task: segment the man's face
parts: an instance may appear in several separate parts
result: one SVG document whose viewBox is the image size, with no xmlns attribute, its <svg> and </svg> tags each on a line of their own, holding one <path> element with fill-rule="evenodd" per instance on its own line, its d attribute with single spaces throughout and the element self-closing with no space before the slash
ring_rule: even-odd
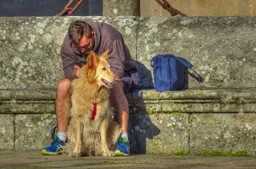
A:
<svg viewBox="0 0 256 169">
<path fill-rule="evenodd" d="M 80 43 L 78 49 L 81 53 L 86 54 L 88 54 L 90 51 L 91 50 L 93 49 L 94 43 L 94 38 L 87 38 L 85 35 L 81 37 Z"/>
</svg>

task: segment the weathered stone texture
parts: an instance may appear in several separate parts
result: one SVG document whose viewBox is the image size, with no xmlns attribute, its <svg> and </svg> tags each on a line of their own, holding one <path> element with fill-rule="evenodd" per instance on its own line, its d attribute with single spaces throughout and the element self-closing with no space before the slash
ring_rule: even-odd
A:
<svg viewBox="0 0 256 169">
<path fill-rule="evenodd" d="M 38 113 L 36 114 L 43 113 L 55 113 L 55 101 L 56 91 L 50 90 L 33 90 L 26 89 L 22 90 L 0 90 L 0 113 L 6 113 L 4 114 L 15 113 L 13 114 L 20 113 L 34 113 L 32 114 Z"/>
<path fill-rule="evenodd" d="M 38 114 L 34 115 L 30 114 L 25 114 L 27 115 L 16 115 L 15 118 L 15 149 L 18 150 L 39 150 L 46 146 L 50 144 L 51 140 L 51 135 L 50 137 L 51 130 L 56 124 L 56 115 L 48 114 Z"/>
<path fill-rule="evenodd" d="M 168 0 L 169 3 L 175 8 L 184 13 L 188 16 L 242 16 L 255 16 L 256 14 L 256 1 L 252 0 L 181 0 Z M 162 8 L 156 1 L 142 0 L 141 1 L 141 16 L 165 16 L 167 17 L 171 15 L 168 11 Z"/>
<path fill-rule="evenodd" d="M 152 69 L 150 65 L 150 60 L 154 55 L 162 53 L 171 53 L 184 58 L 194 64 L 194 68 L 204 79 L 204 83 L 199 83 L 193 78 L 189 77 L 189 88 L 242 88 L 255 87 L 255 61 L 254 57 L 256 50 L 254 46 L 256 34 L 254 28 L 256 21 L 254 17 L 250 18 L 244 17 L 229 17 L 225 18 L 209 17 L 202 17 L 186 18 L 178 17 L 172 18 L 162 17 L 140 18 L 119 16 L 121 17 L 26 17 L 0 18 L 0 44 L 2 51 L 0 65 L 1 81 L 0 89 L 16 88 L 55 88 L 57 83 L 63 76 L 59 50 L 68 28 L 70 22 L 76 19 L 92 19 L 98 21 L 103 21 L 112 25 L 118 29 L 123 35 L 133 57 L 137 59 L 140 64 L 141 88 L 153 88 Z M 246 71 L 249 66 L 251 71 Z"/>
<path fill-rule="evenodd" d="M 55 113 L 55 101 L 14 101 L 12 102 L 2 102 L 2 104 L 0 107 L 0 113 L 4 113 L 6 114 L 10 113 L 10 112 L 15 114 L 24 113 L 24 114 L 29 113 L 37 114 L 38 113 Z"/>
<path fill-rule="evenodd" d="M 202 154 L 208 154 L 212 152 L 233 153 L 241 151 L 246 151 L 250 155 L 256 155 L 256 114 L 245 114 L 239 113 L 241 114 L 192 114 L 190 117 L 191 124 L 190 133 L 190 146 L 191 146 L 190 150 L 191 154 L 195 155 Z"/>
<path fill-rule="evenodd" d="M 137 21 L 135 21 L 135 17 L 117 17 L 113 18 L 107 17 L 14 17 L 8 18 L 0 18 L 0 45 L 2 52 L 1 51 L 0 68 L 0 81 L 2 82 L 0 85 L 0 89 L 22 89 L 27 88 L 38 89 L 55 89 L 58 82 L 63 76 L 60 54 L 60 47 L 65 37 L 70 23 L 77 19 L 92 19 L 98 21 L 103 21 L 112 25 L 118 29 L 123 35 L 126 43 L 130 50 L 132 55 L 136 58 L 136 37 Z"/>
<path fill-rule="evenodd" d="M 134 58 L 138 60 L 141 80 L 140 87 L 144 89 L 153 87 L 152 72 L 150 61 L 154 55 L 162 53 L 170 53 L 184 58 L 193 64 L 195 69 L 205 80 L 202 84 L 189 76 L 189 90 L 159 93 L 154 90 L 144 90 L 136 94 L 131 94 L 129 98 L 131 109 L 131 118 L 129 126 L 132 152 L 154 154 L 199 154 L 214 151 L 226 152 L 235 151 L 246 151 L 252 155 L 256 155 L 255 115 L 256 107 L 256 62 L 255 58 L 256 50 L 256 34 L 255 30 L 256 18 L 234 17 L 219 18 L 213 17 L 160 18 L 160 17 L 143 18 L 119 16 L 121 17 L 24 17 L 0 18 L 0 46 L 2 50 L 0 60 L 0 113 L 6 115 L 1 115 L 0 128 L 0 149 L 33 150 L 39 150 L 50 144 L 50 130 L 56 125 L 55 108 L 55 93 L 56 85 L 63 75 L 59 50 L 70 23 L 76 19 L 92 19 L 96 21 L 103 21 L 116 27 L 123 35 L 124 39 Z"/>
<path fill-rule="evenodd" d="M 56 86 L 56 80 L 62 77 L 59 53 L 59 46 L 64 38 L 63 33 L 67 24 L 67 18 L 61 21 L 55 18 L 43 18 L 23 17 L 21 18 L 1 18 L 0 21 L 1 26 L 0 29 L 0 45 L 2 50 L 0 64 L 0 74 L 5 76 L 1 76 L 1 82 L 0 89 L 13 88 L 47 88 Z"/>
<path fill-rule="evenodd" d="M 140 0 L 103 0 L 103 16 L 140 16 Z"/>
<path fill-rule="evenodd" d="M 249 88 L 256 87 L 256 74 L 256 59 L 255 61 L 256 50 L 255 46 L 256 40 L 256 34 L 255 29 L 256 21 L 256 17 L 172 17 L 148 17 L 141 20 L 138 29 L 137 56 L 137 60 L 142 63 L 145 67 L 142 71 L 141 77 L 142 81 L 141 87 L 151 87 L 148 82 L 152 79 L 151 74 L 147 74 L 146 72 L 153 72 L 150 63 L 151 58 L 157 54 L 169 53 L 184 58 L 193 64 L 196 72 L 203 77 L 204 83 L 200 83 L 189 76 L 189 88 Z M 247 71 L 249 67 L 251 71 Z"/>
<path fill-rule="evenodd" d="M 130 133 L 129 135 L 131 146 L 131 151 L 135 153 L 160 154 L 173 154 L 180 153 L 187 154 L 189 150 L 188 139 L 189 134 L 188 129 L 188 120 L 189 114 L 154 114 L 152 115 L 134 115 L 131 117 L 129 129 Z"/>
<path fill-rule="evenodd" d="M 9 150 L 14 148 L 14 116 L 12 115 L 0 115 L 0 150 Z"/>
<path fill-rule="evenodd" d="M 140 90 L 136 91 L 133 95 L 128 95 L 129 101 L 131 105 L 131 110 L 138 113 L 143 112 L 151 113 L 166 112 L 170 113 L 171 112 L 202 113 L 217 112 L 227 113 L 225 112 L 234 113 L 234 112 L 241 113 L 250 113 L 255 112 L 256 108 L 256 93 L 255 89 L 240 89 L 242 90 L 224 89 L 206 90 L 194 89 L 183 91 L 175 91 L 163 92 L 161 93 L 154 90 Z"/>
</svg>

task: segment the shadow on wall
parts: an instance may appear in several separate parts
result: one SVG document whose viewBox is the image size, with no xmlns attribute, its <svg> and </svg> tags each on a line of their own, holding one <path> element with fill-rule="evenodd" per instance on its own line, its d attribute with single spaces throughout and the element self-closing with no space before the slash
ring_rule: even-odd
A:
<svg viewBox="0 0 256 169">
<path fill-rule="evenodd" d="M 140 78 L 140 83 L 137 90 L 133 91 L 131 94 L 131 98 L 129 101 L 130 105 L 130 109 L 129 132 L 129 136 L 131 149 L 131 153 L 136 154 L 144 154 L 147 152 L 146 149 L 146 145 L 147 139 L 152 139 L 159 134 L 160 134 L 160 131 L 158 127 L 154 125 L 149 116 L 143 99 L 142 98 L 142 93 L 140 89 L 152 89 L 154 88 L 153 83 L 153 81 L 151 73 L 142 63 L 138 62 Z"/>
<path fill-rule="evenodd" d="M 154 87 L 152 75 L 151 71 L 146 68 L 143 64 L 137 61 L 138 66 L 139 70 L 139 77 L 140 79 L 138 89 L 154 89 Z"/>
<path fill-rule="evenodd" d="M 189 76 L 197 81 L 197 82 L 202 83 L 204 81 L 203 77 L 199 74 L 192 68 L 190 69 L 191 68 L 186 68 L 184 74 L 185 72 L 184 81 L 184 85 L 182 89 L 180 90 L 185 90 L 189 89 Z M 186 59 L 182 58 L 184 60 L 188 62 Z"/>
<path fill-rule="evenodd" d="M 143 89 L 154 89 L 154 85 L 153 81 L 152 74 L 142 63 L 136 62 L 139 66 L 140 82 L 138 89 L 132 92 L 130 96 L 129 102 L 130 108 L 129 133 L 130 144 L 131 148 L 131 153 L 136 154 L 145 154 L 147 151 L 147 139 L 153 140 L 155 136 L 156 136 L 160 134 L 161 132 L 159 128 L 152 122 L 150 118 L 150 114 L 154 113 L 147 108 L 145 103 L 142 97 L 143 91 Z M 185 90 L 189 88 L 189 86 L 188 81 L 189 83 L 188 76 L 189 76 L 193 78 L 200 83 L 203 82 L 203 78 L 194 70 L 189 71 L 186 68 L 185 73 L 184 85 L 182 90 Z"/>
<path fill-rule="evenodd" d="M 147 149 L 146 143 L 147 145 L 147 139 L 151 139 L 150 140 L 154 139 L 154 137 L 161 133 L 161 132 L 158 127 L 153 124 L 151 120 L 149 115 L 145 114 L 135 114 L 130 116 L 131 121 L 130 119 L 129 130 L 129 136 L 131 149 L 131 153 L 136 154 L 145 154 L 147 151 L 146 147 Z"/>
</svg>

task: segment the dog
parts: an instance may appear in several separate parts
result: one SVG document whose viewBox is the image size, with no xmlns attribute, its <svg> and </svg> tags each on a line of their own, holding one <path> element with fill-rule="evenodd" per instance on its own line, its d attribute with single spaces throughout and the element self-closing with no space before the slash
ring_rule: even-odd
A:
<svg viewBox="0 0 256 169">
<path fill-rule="evenodd" d="M 91 50 L 88 56 L 86 64 L 78 70 L 79 77 L 72 81 L 71 110 L 71 117 L 67 132 L 68 141 L 67 145 L 67 149 L 69 156 L 78 157 L 82 155 L 109 156 L 114 156 L 113 152 L 121 132 L 121 127 L 117 122 L 113 120 L 113 109 L 110 104 L 109 97 L 109 90 L 117 80 L 121 80 L 110 70 L 110 66 L 108 63 L 108 50 L 99 57 Z"/>
</svg>

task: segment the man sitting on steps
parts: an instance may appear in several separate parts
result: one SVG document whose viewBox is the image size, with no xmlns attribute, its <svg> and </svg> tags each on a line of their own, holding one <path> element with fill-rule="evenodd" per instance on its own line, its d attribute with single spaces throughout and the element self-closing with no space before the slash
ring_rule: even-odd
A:
<svg viewBox="0 0 256 169">
<path fill-rule="evenodd" d="M 63 69 L 66 77 L 58 83 L 56 99 L 56 110 L 58 126 L 58 133 L 56 138 L 50 146 L 43 149 L 42 152 L 43 155 L 56 155 L 60 153 L 67 139 L 66 136 L 66 132 L 68 127 L 70 110 L 71 82 L 74 78 L 78 77 L 78 73 L 77 68 L 85 64 L 87 56 L 90 50 L 94 50 L 95 53 L 99 55 L 108 49 L 109 49 L 109 55 L 108 60 L 112 70 L 121 80 L 120 82 L 116 83 L 110 91 L 110 100 L 115 110 L 116 119 L 121 125 L 122 133 L 115 151 L 115 155 L 129 155 L 128 127 L 129 113 L 128 101 L 125 94 L 135 88 L 138 84 L 139 79 L 138 74 L 138 68 L 136 62 L 131 56 L 129 50 L 126 45 L 121 34 L 113 27 L 105 23 L 96 22 L 89 20 L 81 21 L 83 20 L 78 20 L 70 24 L 67 36 L 65 38 L 61 50 L 61 56 L 63 65 Z"/>
</svg>

